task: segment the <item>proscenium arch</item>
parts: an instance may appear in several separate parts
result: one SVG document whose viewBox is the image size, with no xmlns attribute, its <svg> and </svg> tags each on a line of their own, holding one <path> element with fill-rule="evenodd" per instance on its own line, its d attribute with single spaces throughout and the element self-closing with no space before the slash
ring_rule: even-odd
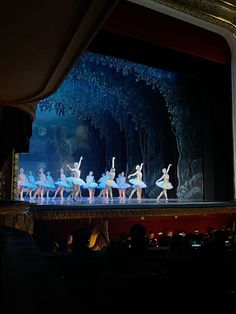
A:
<svg viewBox="0 0 236 314">
<path fill-rule="evenodd" d="M 231 51 L 231 72 L 232 108 L 232 118 L 233 152 L 233 177 L 234 199 L 236 199 L 236 35 L 231 31 L 225 27 L 214 24 L 202 19 L 196 17 L 162 4 L 157 1 L 153 0 L 128 0 L 128 1 L 142 6 L 147 8 L 164 14 L 194 25 L 199 27 L 210 31 L 222 36 L 225 39 L 229 46 Z M 233 27 L 230 28 L 233 29 Z"/>
</svg>

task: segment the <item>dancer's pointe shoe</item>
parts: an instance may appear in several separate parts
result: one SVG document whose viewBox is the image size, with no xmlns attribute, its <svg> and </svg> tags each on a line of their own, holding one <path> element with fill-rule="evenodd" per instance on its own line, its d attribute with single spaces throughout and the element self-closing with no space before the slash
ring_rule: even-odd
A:
<svg viewBox="0 0 236 314">
<path fill-rule="evenodd" d="M 168 199 L 166 199 L 165 202 L 168 203 Z"/>
<path fill-rule="evenodd" d="M 22 197 L 19 199 L 22 201 L 24 201 L 24 198 Z"/>
</svg>

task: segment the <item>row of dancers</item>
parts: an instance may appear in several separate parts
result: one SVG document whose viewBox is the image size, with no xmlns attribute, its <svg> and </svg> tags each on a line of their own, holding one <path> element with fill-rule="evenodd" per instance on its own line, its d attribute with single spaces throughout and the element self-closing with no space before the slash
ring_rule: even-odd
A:
<svg viewBox="0 0 236 314">
<path fill-rule="evenodd" d="M 68 198 L 72 197 L 76 202 L 77 196 L 82 197 L 81 187 L 88 189 L 90 199 L 95 197 L 95 189 L 98 188 L 101 190 L 98 197 L 113 198 L 113 194 L 112 189 L 118 189 L 120 199 L 126 199 L 126 190 L 132 186 L 132 190 L 128 198 L 132 198 L 135 192 L 137 194 L 137 198 L 139 201 L 142 197 L 142 190 L 148 186 L 142 181 L 142 173 L 143 163 L 136 165 L 136 171 L 128 176 L 128 183 L 126 182 L 126 178 L 124 172 L 120 173 L 115 181 L 116 172 L 115 167 L 115 157 L 112 158 L 112 166 L 110 170 L 103 174 L 96 184 L 92 170 L 88 174 L 85 181 L 80 178 L 81 172 L 80 168 L 83 158 L 81 155 L 79 162 L 75 162 L 72 168 L 68 163 L 66 166 L 71 172 L 71 176 L 67 178 L 64 172 L 64 168 L 60 169 L 60 178 L 55 182 L 51 176 L 50 171 L 44 173 L 44 169 L 40 167 L 39 172 L 38 179 L 36 182 L 30 170 L 28 177 L 24 173 L 24 169 L 20 168 L 18 180 L 18 194 L 20 200 L 24 200 L 24 191 L 33 201 L 37 196 L 42 199 L 43 199 L 46 192 L 46 197 L 49 198 L 49 193 L 53 192 L 53 200 L 59 194 L 62 200 L 64 197 L 64 191 L 68 192 Z M 163 168 L 162 171 L 163 175 L 156 181 L 156 185 L 162 189 L 161 193 L 158 195 L 157 200 L 164 194 L 166 201 L 168 201 L 167 190 L 174 188 L 169 181 L 169 175 L 168 173 L 172 165 L 170 163 L 167 168 Z"/>
</svg>

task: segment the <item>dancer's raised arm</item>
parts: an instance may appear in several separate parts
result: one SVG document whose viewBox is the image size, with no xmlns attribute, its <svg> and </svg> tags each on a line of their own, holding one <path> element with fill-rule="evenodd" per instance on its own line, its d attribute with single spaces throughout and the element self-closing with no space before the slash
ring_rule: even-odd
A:
<svg viewBox="0 0 236 314">
<path fill-rule="evenodd" d="M 141 163 L 140 167 L 140 171 L 142 171 L 143 165 L 143 163 Z"/>
<path fill-rule="evenodd" d="M 167 170 L 167 174 L 169 172 L 170 168 L 172 165 L 173 164 L 169 164 Z"/>
<path fill-rule="evenodd" d="M 81 155 L 78 165 L 78 169 L 79 169 L 81 165 L 81 160 L 82 162 L 83 158 Z"/>
<path fill-rule="evenodd" d="M 113 157 L 112 160 L 112 168 L 115 168 L 115 157 Z"/>
</svg>

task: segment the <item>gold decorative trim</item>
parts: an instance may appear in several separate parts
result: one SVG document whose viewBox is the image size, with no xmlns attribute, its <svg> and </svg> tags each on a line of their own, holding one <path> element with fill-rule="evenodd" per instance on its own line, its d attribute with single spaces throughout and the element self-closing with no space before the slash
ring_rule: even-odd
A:
<svg viewBox="0 0 236 314">
<path fill-rule="evenodd" d="M 236 207 L 232 206 L 228 207 L 217 207 L 209 208 L 205 207 L 197 208 L 192 207 L 186 208 L 169 208 L 159 207 L 155 209 L 108 209 L 102 210 L 98 209 L 90 210 L 65 210 L 67 209 L 60 210 L 52 208 L 48 210 L 40 210 L 40 205 L 38 209 L 30 209 L 34 220 L 66 220 L 89 219 L 96 219 L 123 218 L 127 217 L 132 218 L 140 218 L 142 219 L 146 217 L 173 217 L 175 218 L 185 216 L 204 216 L 208 215 L 231 214 L 236 214 Z"/>
<path fill-rule="evenodd" d="M 12 196 L 12 182 L 13 178 L 12 171 L 12 167 L 13 153 L 11 153 L 6 159 L 4 164 L 0 172 L 0 200 L 11 200 Z"/>
<path fill-rule="evenodd" d="M 224 1 L 220 0 L 194 0 L 196 1 L 188 0 L 152 0 L 153 2 L 161 4 L 169 7 L 176 10 L 195 17 L 208 22 L 227 29 L 234 34 L 236 34 L 236 8 L 235 1 L 231 0 Z"/>
<path fill-rule="evenodd" d="M 19 154 L 15 154 L 14 150 L 13 152 L 12 163 L 12 187 L 11 196 L 11 200 L 15 200 L 17 197 L 18 191 L 17 187 L 18 183 L 18 170 Z"/>
</svg>

